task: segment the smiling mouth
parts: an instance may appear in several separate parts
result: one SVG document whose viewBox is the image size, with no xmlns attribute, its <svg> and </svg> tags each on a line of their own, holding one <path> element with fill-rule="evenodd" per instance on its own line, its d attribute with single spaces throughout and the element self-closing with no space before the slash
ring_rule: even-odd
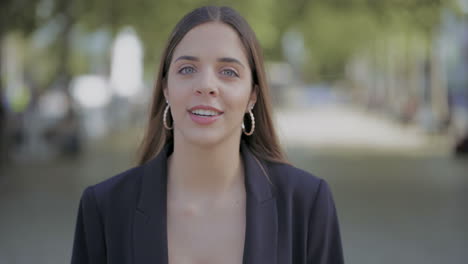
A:
<svg viewBox="0 0 468 264">
<path fill-rule="evenodd" d="M 199 116 L 206 117 L 210 117 L 217 116 L 222 114 L 222 112 L 219 112 L 211 110 L 199 109 L 195 109 L 197 110 L 189 111 L 192 114 Z"/>
</svg>

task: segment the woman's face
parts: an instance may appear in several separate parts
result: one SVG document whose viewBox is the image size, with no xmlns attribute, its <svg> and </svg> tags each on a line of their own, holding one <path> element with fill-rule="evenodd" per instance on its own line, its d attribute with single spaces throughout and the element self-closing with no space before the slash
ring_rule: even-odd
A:
<svg viewBox="0 0 468 264">
<path fill-rule="evenodd" d="M 245 50 L 236 32 L 229 26 L 222 23 L 205 23 L 194 28 L 185 35 L 174 51 L 173 56 L 168 72 L 167 84 L 164 88 L 164 94 L 170 105 L 172 117 L 174 121 L 174 134 L 175 140 L 183 139 L 188 142 L 200 145 L 210 145 L 219 143 L 225 140 L 240 137 L 243 118 L 244 114 L 253 106 L 256 100 L 256 95 L 252 86 L 252 77 Z"/>
</svg>

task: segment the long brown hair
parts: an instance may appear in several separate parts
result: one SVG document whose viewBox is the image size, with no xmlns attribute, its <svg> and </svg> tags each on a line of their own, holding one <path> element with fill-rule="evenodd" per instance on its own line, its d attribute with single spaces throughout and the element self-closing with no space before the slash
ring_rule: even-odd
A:
<svg viewBox="0 0 468 264">
<path fill-rule="evenodd" d="M 167 80 L 167 75 L 174 51 L 176 47 L 182 39 L 190 30 L 199 25 L 209 22 L 220 22 L 231 26 L 238 34 L 245 48 L 252 73 L 253 88 L 257 94 L 257 100 L 254 108 L 252 111 L 255 117 L 255 131 L 253 135 L 249 136 L 242 134 L 242 140 L 247 144 L 254 155 L 261 159 L 276 162 L 287 162 L 279 143 L 272 119 L 272 110 L 270 92 L 267 82 L 263 62 L 263 58 L 260 46 L 254 32 L 246 21 L 238 12 L 228 7 L 206 6 L 195 9 L 183 17 L 175 27 L 170 36 L 161 58 L 159 69 L 152 99 L 148 124 L 145 134 L 140 146 L 139 152 L 138 163 L 143 164 L 158 154 L 167 143 L 171 143 L 173 139 L 173 130 L 168 130 L 163 127 L 163 113 L 166 106 L 163 90 L 164 84 Z M 251 120 L 248 114 L 244 116 L 244 121 L 247 131 L 250 131 Z"/>
</svg>

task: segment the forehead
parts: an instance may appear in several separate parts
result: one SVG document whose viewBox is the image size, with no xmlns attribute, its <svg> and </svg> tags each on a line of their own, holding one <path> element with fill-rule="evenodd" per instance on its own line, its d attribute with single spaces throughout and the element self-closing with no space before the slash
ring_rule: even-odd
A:
<svg viewBox="0 0 468 264">
<path fill-rule="evenodd" d="M 210 22 L 195 27 L 186 34 L 176 48 L 172 60 L 175 60 L 178 56 L 186 55 L 199 57 L 201 60 L 206 59 L 214 59 L 222 57 L 232 57 L 237 59 L 244 63 L 244 65 L 248 65 L 245 49 L 236 31 L 226 24 L 217 22 Z"/>
</svg>

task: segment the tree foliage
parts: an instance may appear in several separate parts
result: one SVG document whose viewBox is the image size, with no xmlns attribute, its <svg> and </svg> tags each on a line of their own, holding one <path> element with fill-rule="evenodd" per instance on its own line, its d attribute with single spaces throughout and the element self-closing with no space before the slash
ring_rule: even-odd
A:
<svg viewBox="0 0 468 264">
<path fill-rule="evenodd" d="M 130 25 L 136 29 L 144 44 L 146 62 L 153 67 L 169 34 L 175 24 L 185 13 L 198 6 L 209 4 L 233 6 L 245 16 L 256 32 L 263 47 L 267 59 L 276 60 L 284 59 L 282 51 L 282 35 L 291 30 L 302 32 L 305 44 L 306 70 L 313 76 L 325 75 L 340 72 L 351 55 L 357 51 L 368 48 L 376 40 L 388 34 L 407 32 L 419 32 L 429 39 L 439 23 L 441 9 L 448 7 L 453 7 L 455 0 L 283 0 L 200 1 L 184 0 L 131 0 L 2 0 L 0 4 L 0 32 L 16 30 L 29 34 L 54 19 L 61 18 L 64 24 L 63 30 L 79 25 L 84 31 L 109 30 L 113 36 L 124 26 Z M 38 16 L 38 10 L 45 5 L 50 9 L 46 16 Z M 56 38 L 58 43 L 63 40 Z"/>
</svg>

